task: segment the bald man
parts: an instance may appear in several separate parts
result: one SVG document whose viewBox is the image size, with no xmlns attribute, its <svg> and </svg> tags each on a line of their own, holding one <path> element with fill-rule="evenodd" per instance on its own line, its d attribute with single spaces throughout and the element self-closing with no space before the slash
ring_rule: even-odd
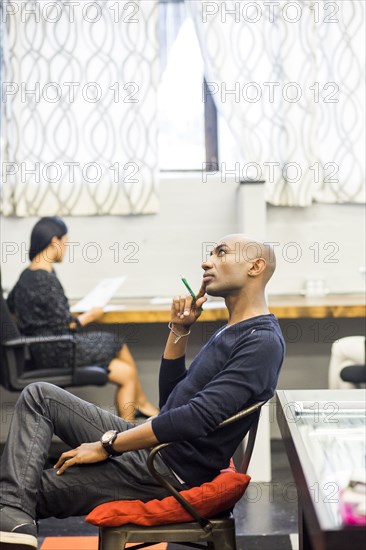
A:
<svg viewBox="0 0 366 550">
<path fill-rule="evenodd" d="M 175 444 L 163 449 L 157 459 L 158 468 L 178 490 L 199 485 L 214 478 L 228 463 L 234 451 L 249 429 L 252 419 L 248 417 L 215 431 L 220 422 L 255 402 L 269 399 L 274 393 L 285 350 L 283 338 L 276 318 L 269 312 L 265 298 L 265 287 L 275 269 L 275 255 L 270 246 L 243 235 L 228 235 L 220 241 L 202 265 L 203 275 L 202 287 L 194 304 L 191 296 L 175 297 L 172 302 L 168 337 L 161 363 L 159 377 L 160 413 L 149 421 L 137 426 L 82 400 L 55 386 L 41 382 L 29 385 L 22 393 L 17 403 L 1 465 L 0 548 L 9 550 L 23 543 L 22 549 L 37 547 L 35 519 L 53 516 L 61 518 L 74 515 L 85 515 L 99 504 L 118 499 L 163 499 L 168 493 L 150 475 L 146 463 L 150 448 L 160 443 L 171 442 Z M 196 356 L 187 370 L 185 364 L 185 354 L 190 330 L 201 314 L 201 307 L 206 300 L 205 294 L 224 297 L 228 313 L 228 323 L 214 334 Z M 53 433 L 57 435 L 73 449 L 63 453 L 53 469 L 44 469 Z"/>
</svg>

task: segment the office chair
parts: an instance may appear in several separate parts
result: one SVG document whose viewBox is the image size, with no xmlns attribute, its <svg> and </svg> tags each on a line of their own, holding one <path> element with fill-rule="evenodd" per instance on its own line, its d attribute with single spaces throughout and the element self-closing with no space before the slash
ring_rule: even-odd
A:
<svg viewBox="0 0 366 550">
<path fill-rule="evenodd" d="M 179 543 L 196 548 L 206 548 L 210 550 L 236 550 L 235 521 L 231 509 L 219 514 L 213 513 L 213 517 L 203 517 L 197 509 L 197 502 L 195 507 L 163 477 L 157 471 L 154 466 L 154 459 L 161 449 L 173 443 L 164 443 L 153 448 L 148 457 L 148 467 L 151 474 L 162 486 L 166 488 L 169 494 L 178 502 L 188 514 L 195 521 L 150 526 L 146 526 L 129 523 L 118 527 L 99 526 L 99 550 L 122 550 L 126 548 L 126 544 L 136 542 L 143 543 L 133 547 L 138 549 L 147 547 L 160 542 L 170 542 Z M 253 420 L 249 430 L 243 460 L 239 472 L 246 474 L 253 451 L 261 408 L 265 402 L 260 402 L 254 404 L 222 422 L 216 429 L 220 428 L 247 416 L 253 413 Z M 107 518 L 109 503 L 98 506 L 85 520 L 94 524 L 98 524 L 97 517 L 101 515 L 99 509 Z M 201 491 L 201 499 L 204 500 L 211 482 L 200 487 L 207 489 Z M 128 511 L 131 505 L 130 501 L 120 501 L 119 504 Z M 240 495 L 236 498 L 235 503 L 243 493 L 245 488 Z M 230 473 L 225 473 L 224 476 L 230 476 Z M 220 494 L 217 501 L 220 501 Z M 198 543 L 207 543 L 203 545 Z"/>
<path fill-rule="evenodd" d="M 45 336 L 37 336 L 33 337 L 21 335 L 17 326 L 10 313 L 3 295 L 1 293 L 0 310 L 1 317 L 0 330 L 1 363 L 0 378 L 0 384 L 9 391 L 18 392 L 29 384 L 40 380 L 52 383 L 60 387 L 82 386 L 89 385 L 106 385 L 108 375 L 105 369 L 98 365 L 84 366 L 75 366 L 75 343 L 73 334 Z M 34 343 L 48 345 L 61 341 L 69 342 L 72 347 L 72 353 L 73 359 L 71 367 L 65 368 L 61 364 L 59 368 L 37 369 L 32 360 L 29 350 L 29 346 Z"/>
<path fill-rule="evenodd" d="M 354 365 L 343 368 L 340 373 L 340 376 L 343 381 L 348 382 L 354 384 L 356 388 L 362 388 L 366 383 L 366 364 L 364 365 Z"/>
<path fill-rule="evenodd" d="M 340 376 L 343 381 L 348 382 L 354 384 L 356 388 L 362 388 L 366 383 L 366 364 L 359 365 L 352 365 L 344 367 L 340 372 Z M 366 361 L 366 337 L 365 340 L 365 357 L 364 355 Z"/>
</svg>

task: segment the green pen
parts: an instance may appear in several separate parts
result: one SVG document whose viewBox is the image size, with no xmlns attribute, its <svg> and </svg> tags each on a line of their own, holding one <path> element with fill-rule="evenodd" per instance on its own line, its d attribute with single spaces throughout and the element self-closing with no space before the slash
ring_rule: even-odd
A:
<svg viewBox="0 0 366 550">
<path fill-rule="evenodd" d="M 183 283 L 186 287 L 188 291 L 192 297 L 195 304 L 197 297 L 194 292 L 191 288 L 185 277 L 181 276 L 181 279 Z M 203 308 L 201 307 L 200 306 L 199 311 L 203 311 Z"/>
</svg>

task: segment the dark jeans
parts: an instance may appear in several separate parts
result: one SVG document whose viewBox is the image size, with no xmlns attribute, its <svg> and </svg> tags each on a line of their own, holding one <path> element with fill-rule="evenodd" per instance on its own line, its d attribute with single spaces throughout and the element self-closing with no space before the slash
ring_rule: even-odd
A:
<svg viewBox="0 0 366 550">
<path fill-rule="evenodd" d="M 145 501 L 155 498 L 160 499 L 166 497 L 167 493 L 150 474 L 147 468 L 146 461 L 149 450 L 132 451 L 99 463 L 73 466 L 58 477 L 54 468 L 44 470 L 53 433 L 57 435 L 67 444 L 74 448 L 84 442 L 97 442 L 103 433 L 111 429 L 122 431 L 135 427 L 134 425 L 77 397 L 62 389 L 44 382 L 39 382 L 26 387 L 17 402 L 6 445 L 2 456 L 0 470 L 0 502 L 22 509 L 33 517 L 42 518 L 53 516 L 60 518 L 87 514 L 97 505 L 114 500 L 130 500 L 137 499 Z M 187 488 L 177 480 L 172 472 L 158 455 L 155 462 L 159 471 L 179 490 Z"/>
</svg>

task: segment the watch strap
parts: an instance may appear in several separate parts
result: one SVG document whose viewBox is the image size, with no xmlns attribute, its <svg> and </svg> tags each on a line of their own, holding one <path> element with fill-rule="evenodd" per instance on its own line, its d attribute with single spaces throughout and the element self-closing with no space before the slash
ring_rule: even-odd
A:
<svg viewBox="0 0 366 550">
<path fill-rule="evenodd" d="M 102 443 L 103 447 L 107 452 L 110 456 L 119 456 L 123 453 L 118 452 L 113 449 L 112 444 L 108 443 Z"/>
<path fill-rule="evenodd" d="M 116 430 L 115 430 L 113 435 L 108 442 L 104 442 L 102 438 L 100 440 L 103 447 L 107 452 L 110 456 L 120 456 L 122 453 L 119 452 L 114 450 L 112 445 L 116 439 L 119 432 Z"/>
</svg>

